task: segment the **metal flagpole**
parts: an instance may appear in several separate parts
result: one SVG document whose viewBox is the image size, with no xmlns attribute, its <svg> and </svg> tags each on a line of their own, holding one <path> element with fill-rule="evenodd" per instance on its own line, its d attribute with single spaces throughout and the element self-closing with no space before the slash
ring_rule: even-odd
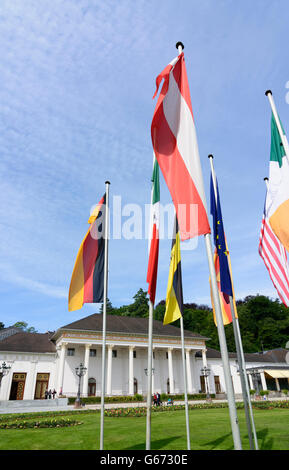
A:
<svg viewBox="0 0 289 470">
<path fill-rule="evenodd" d="M 248 403 L 250 412 L 252 428 L 253 436 L 254 436 L 255 450 L 259 450 L 258 442 L 257 437 L 254 419 L 252 406 L 250 393 L 247 374 L 243 349 L 241 336 L 238 318 L 236 318 L 236 330 L 239 340 L 241 358 L 243 370 L 243 372 L 245 380 L 246 392 L 247 390 Z"/>
<path fill-rule="evenodd" d="M 233 301 L 233 297 L 229 296 L 231 314 L 232 318 L 233 329 L 235 342 L 241 383 L 242 393 L 244 403 L 244 407 L 248 432 L 249 441 L 251 450 L 254 450 L 254 447 L 252 433 L 254 434 L 255 442 L 255 448 L 258 449 L 257 439 L 255 430 L 253 414 L 252 410 L 249 390 L 245 363 L 241 338 L 238 320 L 235 315 L 235 311 Z M 213 162 L 213 155 L 209 155 L 209 157 L 212 175 L 214 190 L 216 205 L 217 203 L 217 189 L 215 172 Z M 249 408 L 250 406 L 251 420 L 250 417 Z M 254 432 L 252 429 L 253 426 Z"/>
<path fill-rule="evenodd" d="M 272 111 L 279 133 L 286 156 L 289 161 L 289 148 L 287 138 L 283 131 L 274 101 L 271 90 L 266 90 L 265 94 L 268 98 Z"/>
<path fill-rule="evenodd" d="M 188 399 L 187 388 L 187 378 L 186 361 L 184 343 L 184 333 L 183 316 L 181 316 L 180 319 L 181 336 L 182 350 L 183 373 L 184 379 L 184 389 L 185 407 L 186 421 L 187 441 L 187 450 L 191 450 L 190 443 L 190 436 L 189 415 Z"/>
<path fill-rule="evenodd" d="M 205 234 L 204 236 L 208 260 L 210 276 L 211 276 L 212 293 L 217 323 L 217 327 L 223 366 L 229 411 L 234 445 L 235 450 L 242 450 L 241 440 L 237 414 L 236 409 L 235 399 L 230 368 L 228 353 L 224 328 L 221 309 L 215 269 L 210 234 Z"/>
<path fill-rule="evenodd" d="M 147 379 L 147 408 L 146 431 L 146 450 L 150 450 L 151 446 L 151 417 L 152 395 L 152 348 L 153 340 L 152 342 L 153 322 L 153 316 L 154 306 L 151 300 L 149 300 L 149 314 L 148 337 L 148 356 Z"/>
<path fill-rule="evenodd" d="M 235 401 L 228 354 L 225 334 L 218 291 L 215 268 L 213 258 L 213 254 L 210 233 L 204 235 L 206 249 L 211 280 L 213 301 L 214 301 L 217 323 L 217 327 L 219 340 L 222 359 L 224 372 L 228 403 L 233 440 L 235 450 L 241 450 L 242 448 Z M 175 45 L 178 50 L 179 54 L 181 54 L 184 48 L 183 42 L 179 42 Z"/>
<path fill-rule="evenodd" d="M 105 390 L 106 368 L 106 321 L 107 299 L 108 270 L 108 249 L 109 227 L 109 189 L 110 181 L 105 181 L 106 189 L 106 196 L 105 219 L 105 235 L 104 266 L 104 282 L 103 305 L 103 323 L 102 346 L 102 378 L 101 401 L 101 412 L 100 435 L 100 450 L 103 450 L 104 421 L 104 404 Z"/>
</svg>

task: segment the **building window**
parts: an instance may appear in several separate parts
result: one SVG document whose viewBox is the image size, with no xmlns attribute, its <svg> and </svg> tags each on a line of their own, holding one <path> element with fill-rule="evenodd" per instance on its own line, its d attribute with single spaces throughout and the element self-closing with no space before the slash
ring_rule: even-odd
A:
<svg viewBox="0 0 289 470">
<path fill-rule="evenodd" d="M 74 356 L 75 354 L 75 349 L 73 348 L 68 348 L 67 351 L 67 356 Z"/>
<path fill-rule="evenodd" d="M 90 349 L 90 354 L 89 352 L 90 357 L 96 357 L 96 349 Z"/>
<path fill-rule="evenodd" d="M 136 358 L 136 351 L 134 349 L 133 354 L 133 358 Z"/>
<path fill-rule="evenodd" d="M 166 359 L 168 359 L 168 352 L 166 352 Z"/>
<path fill-rule="evenodd" d="M 117 358 L 117 350 L 112 350 L 112 356 L 113 358 Z"/>
</svg>

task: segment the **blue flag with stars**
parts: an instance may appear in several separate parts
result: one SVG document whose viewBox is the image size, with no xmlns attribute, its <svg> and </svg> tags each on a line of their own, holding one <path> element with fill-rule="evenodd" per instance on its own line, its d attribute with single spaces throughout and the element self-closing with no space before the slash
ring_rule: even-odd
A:
<svg viewBox="0 0 289 470">
<path fill-rule="evenodd" d="M 228 260 L 226 243 L 223 224 L 217 180 L 216 179 L 217 195 L 217 205 L 216 202 L 213 181 L 211 174 L 210 189 L 210 211 L 213 217 L 213 221 L 214 241 L 219 258 L 220 268 L 220 275 L 221 291 L 229 296 L 233 296 L 232 286 L 230 273 Z"/>
</svg>

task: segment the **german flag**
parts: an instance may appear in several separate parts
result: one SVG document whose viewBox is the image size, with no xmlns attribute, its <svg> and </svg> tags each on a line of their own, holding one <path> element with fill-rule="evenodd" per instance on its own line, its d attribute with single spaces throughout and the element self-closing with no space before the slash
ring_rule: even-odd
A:
<svg viewBox="0 0 289 470">
<path fill-rule="evenodd" d="M 183 313 L 183 294 L 182 285 L 181 262 L 180 241 L 180 237 L 178 224 L 177 217 L 175 219 L 174 233 L 174 237 L 172 241 L 171 256 L 170 266 L 167 290 L 166 303 L 166 309 L 163 324 L 167 324 L 171 323 L 175 321 L 181 317 Z"/>
<path fill-rule="evenodd" d="M 104 236 L 105 214 L 106 206 L 106 193 L 100 201 L 89 218 L 88 222 L 90 226 L 82 242 L 78 252 L 72 275 L 69 291 L 68 310 L 71 311 L 79 309 L 86 303 L 99 303 L 103 301 L 104 279 L 104 247 L 105 243 Z"/>
</svg>

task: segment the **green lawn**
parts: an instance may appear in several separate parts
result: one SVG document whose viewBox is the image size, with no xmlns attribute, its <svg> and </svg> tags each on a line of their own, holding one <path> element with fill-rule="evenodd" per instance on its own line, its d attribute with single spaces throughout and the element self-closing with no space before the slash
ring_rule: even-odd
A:
<svg viewBox="0 0 289 470">
<path fill-rule="evenodd" d="M 0 430 L 0 450 L 91 450 L 99 448 L 99 435 L 100 413 L 79 414 L 78 419 L 84 424 L 71 428 L 25 429 L 21 430 L 17 429 Z M 233 449 L 228 409 L 198 409 L 190 411 L 191 450 L 206 450 Z M 141 450 L 145 448 L 146 417 L 129 417 L 115 418 L 105 417 L 104 440 L 104 450 Z M 289 409 L 274 409 L 270 410 L 253 410 L 260 449 L 267 450 L 289 450 Z M 186 450 L 185 416 L 183 411 L 152 413 L 152 449 L 159 450 Z M 245 416 L 243 410 L 238 410 L 238 414 L 242 441 L 244 450 L 249 448 L 246 432 Z M 75 411 L 71 416 L 75 417 Z"/>
</svg>

